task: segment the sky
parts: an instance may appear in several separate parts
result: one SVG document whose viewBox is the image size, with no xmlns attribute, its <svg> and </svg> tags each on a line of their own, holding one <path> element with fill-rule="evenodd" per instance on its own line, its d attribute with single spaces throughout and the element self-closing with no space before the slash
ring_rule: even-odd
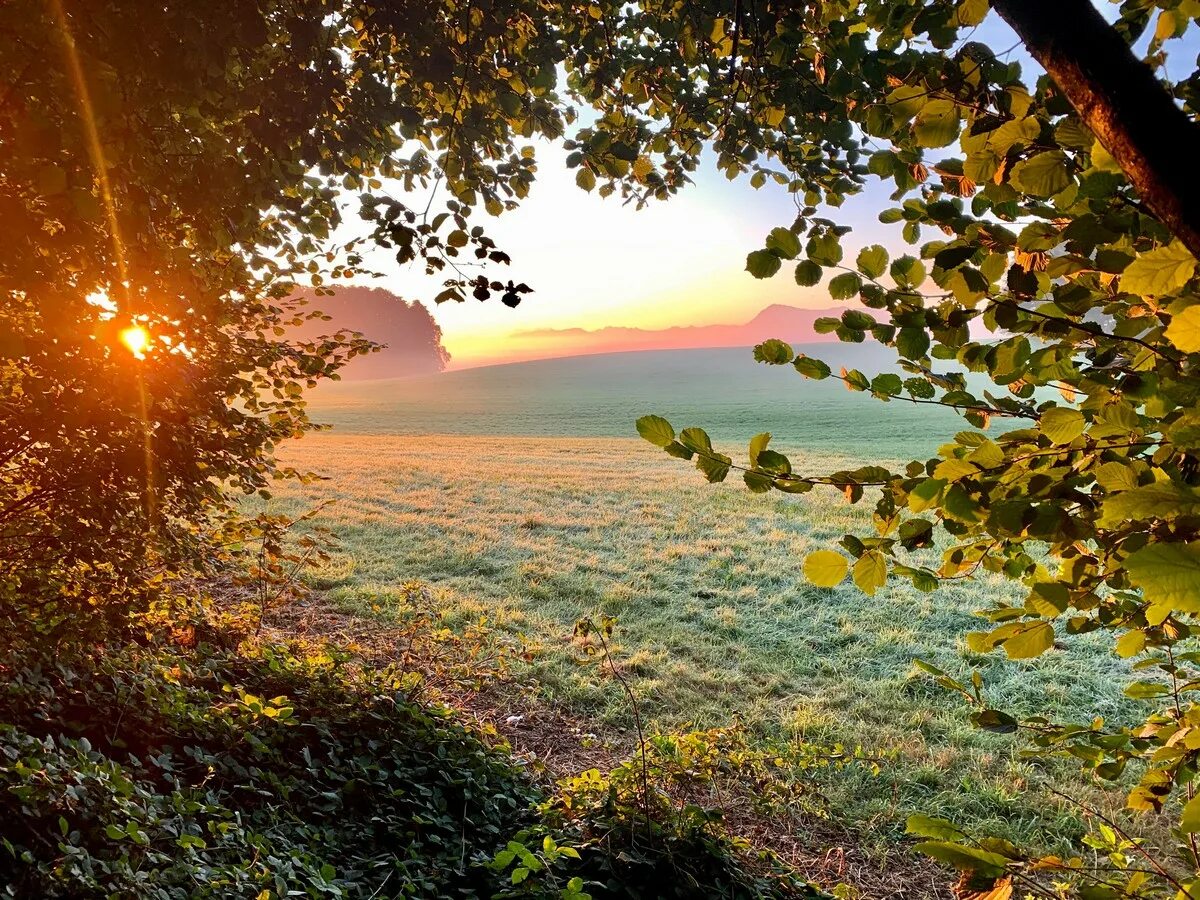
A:
<svg viewBox="0 0 1200 900">
<path fill-rule="evenodd" d="M 774 279 L 758 281 L 744 271 L 746 254 L 761 247 L 770 228 L 790 225 L 797 214 L 792 195 L 774 183 L 754 191 L 745 178 L 731 182 L 708 166 L 696 175 L 696 183 L 669 200 L 637 210 L 614 195 L 606 199 L 578 188 L 560 147 L 539 143 L 537 179 L 522 206 L 497 218 L 472 218 L 512 257 L 511 265 L 489 267 L 489 277 L 522 281 L 534 289 L 515 310 L 497 300 L 452 302 L 433 307 L 432 297 L 441 290 L 444 275 L 426 276 L 421 262 L 400 266 L 384 250 L 367 253 L 366 266 L 386 274 L 367 283 L 389 289 L 405 298 L 425 300 L 443 331 L 443 342 L 452 355 L 451 369 L 561 354 L 552 335 L 522 333 L 558 329 L 628 326 L 652 329 L 677 325 L 742 323 L 773 302 L 820 309 L 831 304 L 823 289 L 797 287 L 786 266 Z M 886 235 L 875 219 L 882 199 L 859 198 L 839 211 L 856 230 L 846 246 L 876 242 Z"/>
</svg>

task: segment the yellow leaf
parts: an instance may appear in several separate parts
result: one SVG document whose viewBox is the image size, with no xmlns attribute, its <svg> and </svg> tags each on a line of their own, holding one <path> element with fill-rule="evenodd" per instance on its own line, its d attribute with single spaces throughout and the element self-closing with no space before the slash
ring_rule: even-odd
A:
<svg viewBox="0 0 1200 900">
<path fill-rule="evenodd" d="M 1120 286 L 1122 290 L 1133 294 L 1158 296 L 1175 292 L 1184 286 L 1194 274 L 1197 260 L 1181 242 L 1175 241 L 1170 244 L 1141 254 L 1125 268 L 1121 275 Z"/>
<path fill-rule="evenodd" d="M 872 550 L 863 554 L 854 566 L 853 573 L 854 583 L 865 593 L 869 596 L 873 595 L 878 588 L 886 584 L 888 571 L 886 559 L 880 551 Z"/>
<path fill-rule="evenodd" d="M 1146 636 L 1142 631 L 1132 630 L 1122 636 L 1116 643 L 1116 649 L 1117 655 L 1123 658 L 1128 658 L 1137 655 L 1145 648 L 1146 642 Z"/>
<path fill-rule="evenodd" d="M 1037 657 L 1053 646 L 1054 638 L 1054 628 L 1046 622 L 1021 623 L 1014 635 L 1004 641 L 1003 646 L 1010 659 L 1028 659 Z"/>
<path fill-rule="evenodd" d="M 1200 351 L 1200 305 L 1188 307 L 1180 313 L 1173 316 L 1172 320 L 1165 333 L 1168 339 L 1179 349 L 1188 353 Z"/>
<path fill-rule="evenodd" d="M 804 575 L 814 586 L 830 588 L 838 585 L 845 577 L 849 568 L 848 562 L 844 556 L 834 551 L 826 550 L 818 550 L 808 555 L 804 561 L 803 568 Z"/>
<path fill-rule="evenodd" d="M 1083 433 L 1086 427 L 1085 417 L 1076 409 L 1055 406 L 1047 410 L 1042 414 L 1039 425 L 1042 432 L 1056 445 L 1068 444 Z"/>
<path fill-rule="evenodd" d="M 971 463 L 961 459 L 951 458 L 943 461 L 935 468 L 934 477 L 949 482 L 953 482 L 966 477 L 971 477 L 979 474 L 979 469 Z"/>
</svg>

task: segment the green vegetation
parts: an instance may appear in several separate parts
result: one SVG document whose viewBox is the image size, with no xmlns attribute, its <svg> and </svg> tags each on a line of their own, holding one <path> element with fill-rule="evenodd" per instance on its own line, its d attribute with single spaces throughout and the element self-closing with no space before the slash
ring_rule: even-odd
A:
<svg viewBox="0 0 1200 900">
<path fill-rule="evenodd" d="M 791 268 L 796 282 L 863 305 L 818 325 L 845 342 L 887 346 L 904 372 L 833 368 L 776 339 L 756 348 L 756 359 L 887 402 L 933 407 L 965 418 L 934 452 L 818 470 L 758 433 L 740 464 L 698 426 L 676 429 L 669 409 L 638 419 L 640 435 L 717 483 L 736 471 L 753 493 L 797 496 L 832 490 L 876 506 L 833 547 L 806 548 L 802 569 L 816 590 L 851 581 L 869 598 L 909 601 L 876 640 L 902 644 L 918 609 L 939 629 L 956 615 L 957 596 L 942 583 L 994 575 L 985 629 L 970 635 L 959 666 L 922 670 L 970 704 L 981 729 L 1026 734 L 1038 759 L 1066 757 L 1161 827 L 1148 843 L 1097 809 L 1083 849 L 1060 856 L 974 830 L 990 820 L 987 782 L 962 785 L 984 814 L 958 823 L 921 813 L 907 819 L 921 851 L 961 871 L 963 896 L 1193 897 L 1200 893 L 1200 659 L 1192 634 L 1200 607 L 1200 381 L 1200 205 L 1193 170 L 1200 153 L 1200 77 L 1193 62 L 1174 75 L 1168 58 L 1200 18 L 1196 0 L 1122 0 L 1110 22 L 1087 0 L 823 0 L 819 2 L 462 0 L 406 5 L 323 0 L 181 2 L 20 0 L 0 6 L 0 291 L 0 647 L 5 657 L 4 860 L 13 890 L 147 894 L 212 884 L 223 894 L 342 893 L 334 853 L 361 895 L 373 864 L 461 895 L 476 878 L 519 894 L 697 895 L 770 896 L 792 888 L 731 858 L 727 836 L 698 830 L 714 818 L 678 791 L 689 739 L 640 740 L 635 761 L 539 809 L 595 844 L 594 869 L 559 883 L 575 848 L 547 833 L 502 843 L 501 824 L 523 805 L 523 787 L 476 739 L 387 694 L 382 671 L 321 673 L 241 635 L 222 652 L 212 586 L 255 587 L 259 616 L 323 550 L 287 516 L 245 517 L 238 499 L 306 478 L 275 456 L 280 443 L 311 430 L 304 394 L 372 345 L 360 335 L 296 336 L 317 314 L 297 291 L 360 275 L 362 240 L 449 277 L 437 301 L 493 298 L 515 307 L 529 288 L 492 270 L 510 261 L 477 220 L 514 209 L 535 180 L 535 137 L 561 144 L 579 187 L 641 206 L 684 189 L 706 152 L 728 178 L 786 187 L 799 211 L 746 259 L 754 278 Z M 735 630 L 742 600 L 758 645 L 852 646 L 856 621 L 801 635 L 760 571 L 792 570 L 740 536 L 752 525 L 765 543 L 822 539 L 784 527 L 800 500 L 757 522 L 732 506 L 697 524 L 724 541 L 677 554 L 686 575 L 723 581 L 722 607 L 650 564 L 635 574 L 607 556 L 507 573 L 493 561 L 480 575 L 530 587 L 552 610 L 573 589 L 600 607 L 686 595 L 684 629 L 644 611 L 684 658 L 709 619 Z M 1087 704 L 1069 695 L 1031 712 L 1007 667 L 982 660 L 993 651 L 1056 678 L 1059 654 L 1091 640 L 1129 660 L 1139 680 L 1102 686 L 1114 718 L 1070 722 Z M 636 558 L 698 537 L 643 510 L 601 491 L 622 522 L 613 540 Z M 852 245 L 834 210 L 873 183 L 892 193 L 880 222 L 896 226 L 893 247 Z M 763 691 L 829 674 L 784 664 L 783 648 L 749 660 L 708 648 L 699 655 Z M 307 738 L 332 758 L 338 802 L 371 801 L 314 828 L 330 799 L 306 768 Z M 563 530 L 602 528 L 591 480 L 558 498 Z M 979 37 L 993 9 L 1046 73 L 1032 75 Z M 610 656 L 609 620 L 600 618 L 601 659 L 624 688 L 624 669 L 669 682 L 662 657 Z M 363 225 L 347 244 L 334 240 L 355 197 Z M 733 753 L 751 779 L 768 770 L 758 749 Z M 455 475 L 485 493 L 474 453 Z M 610 591 L 587 567 L 634 577 Z M 799 606 L 847 601 L 795 588 Z M 1124 722 L 1121 694 L 1146 705 Z"/>
<path fill-rule="evenodd" d="M 283 896 L 293 889 L 311 896 L 369 896 L 386 882 L 398 893 L 428 896 L 488 896 L 495 887 L 478 858 L 490 858 L 529 816 L 533 793 L 511 766 L 450 720 L 405 702 L 396 673 L 354 673 L 335 658 L 306 660 L 283 648 L 264 647 L 259 653 L 126 651 L 19 668 L 22 674 L 4 682 L 4 789 L 20 813 L 3 824 L 4 870 L 10 896 L 254 896 L 265 890 Z"/>
<path fill-rule="evenodd" d="M 732 898 L 779 900 L 814 895 L 806 885 L 765 863 L 751 874 L 706 821 L 681 819 L 652 797 L 633 796 L 618 771 L 612 782 L 600 773 L 548 800 L 506 754 L 488 747 L 444 710 L 411 702 L 406 689 L 410 673 L 394 668 L 360 670 L 336 652 L 270 645 L 234 651 L 202 646 L 198 651 L 128 649 L 31 664 L 29 659 L 1 659 L 0 785 L 11 813 L 0 824 L 0 895 L 8 897 L 379 897 L 465 898 L 524 897 L 564 900 L 695 896 L 700 883 Z"/>
<path fill-rule="evenodd" d="M 1034 813 L 1023 794 L 1045 778 L 1040 766 L 1020 758 L 1013 740 L 972 729 L 962 704 L 924 680 L 912 661 L 920 657 L 952 670 L 977 668 L 1004 702 L 1027 713 L 1048 709 L 1068 717 L 1131 719 L 1136 704 L 1111 699 L 1111 686 L 1129 671 L 1102 642 L 1088 635 L 1070 639 L 1070 650 L 1029 664 L 973 654 L 962 638 L 980 622 L 972 613 L 997 595 L 1017 594 L 997 575 L 949 586 L 934 597 L 905 587 L 867 597 L 852 588 L 817 589 L 805 582 L 800 564 L 806 554 L 869 522 L 863 511 L 832 495 L 762 499 L 729 489 L 710 491 L 630 439 L 384 434 L 392 423 L 404 423 L 421 384 L 393 381 L 355 391 L 354 416 L 371 422 L 372 435 L 338 429 L 290 445 L 284 459 L 300 469 L 319 468 L 330 480 L 291 491 L 270 509 L 292 515 L 332 498 L 321 517 L 343 543 L 328 565 L 311 573 L 312 584 L 345 609 L 387 621 L 407 615 L 406 581 L 417 578 L 433 586 L 437 607 L 461 627 L 481 619 L 518 637 L 534 654 L 532 663 L 543 697 L 583 718 L 626 729 L 632 726 L 630 705 L 622 690 L 568 640 L 577 619 L 602 613 L 619 618 L 613 651 L 654 728 L 714 727 L 737 719 L 762 736 L 798 735 L 813 741 L 899 754 L 878 778 L 837 771 L 821 784 L 835 819 L 851 824 L 873 823 L 867 842 L 888 843 L 898 835 L 906 812 L 937 810 L 975 826 L 1050 846 L 1079 831 L 1078 816 L 1051 797 Z M 588 407 L 564 429 L 589 432 L 603 426 Z M 836 465 L 824 454 L 793 454 L 813 467 Z M 508 390 L 501 384 L 474 393 L 482 405 Z M 341 416 L 341 402 L 313 410 L 317 420 Z M 558 363 L 559 375 L 580 364 L 594 377 L 596 360 Z M 712 365 L 709 351 L 689 353 L 697 370 Z M 861 446 L 862 452 L 902 449 L 882 441 Z M 609 402 L 636 407 L 639 400 L 614 393 Z M 644 359 L 638 375 L 653 382 L 656 370 Z M 544 401 L 532 388 L 525 396 L 532 410 Z M 480 416 L 478 425 L 487 432 L 502 425 Z M 627 358 L 612 358 L 610 368 L 628 368 Z M 525 701 L 515 696 L 513 712 L 522 713 Z"/>
<path fill-rule="evenodd" d="M 778 373 L 757 365 L 743 348 L 628 353 L 546 360 L 449 372 L 442 376 L 373 382 L 333 382 L 323 384 L 311 394 L 313 416 L 340 434 L 447 434 L 525 437 L 633 437 L 632 421 L 649 410 L 670 411 L 691 421 L 703 421 L 730 440 L 746 440 L 766 426 L 791 449 L 838 457 L 904 459 L 915 447 L 933 453 L 946 433 L 960 422 L 951 409 L 883 406 L 866 395 L 848 393 L 842 385 L 826 381 L 799 386 L 779 383 Z M 887 352 L 878 346 L 828 343 L 802 346 L 804 352 L 829 358 L 834 364 L 874 370 L 888 367 Z"/>
<path fill-rule="evenodd" d="M 1144 846 L 1106 818 L 1089 845 L 1107 854 L 1107 867 L 1050 855 L 942 818 L 912 817 L 908 829 L 926 840 L 917 848 L 964 871 L 975 888 L 1009 892 L 1051 869 L 1087 893 L 1200 892 L 1200 800 L 1195 791 L 1200 728 L 1200 657 L 1192 641 L 1200 579 L 1196 354 L 1200 352 L 1200 210 L 1185 174 L 1200 147 L 1195 67 L 1179 82 L 1163 80 L 1129 48 L 1158 13 L 1146 60 L 1160 67 L 1200 12 L 1194 4 L 1127 2 L 1112 26 L 1088 2 L 1036 3 L 995 0 L 991 4 L 1048 74 L 1036 78 L 970 36 L 988 13 L 989 3 L 932 4 L 919 10 L 883 4 L 834 3 L 822 9 L 821 26 L 795 23 L 794 37 L 827 69 L 813 74 L 832 89 L 811 102 L 839 112 L 823 121 L 801 101 L 780 110 L 809 142 L 823 141 L 821 189 L 809 184 L 800 217 L 773 230 L 745 262 L 751 276 L 767 279 L 792 262 L 798 284 L 826 283 L 833 298 L 857 297 L 864 306 L 814 323 L 846 344 L 871 340 L 890 348 L 903 373 L 831 366 L 775 339 L 755 347 L 755 359 L 814 381 L 832 380 L 880 402 L 953 408 L 965 422 L 932 454 L 912 454 L 902 467 L 875 460 L 834 470 L 811 467 L 770 446 L 771 433 L 755 435 L 738 463 L 701 427 L 676 428 L 660 415 L 639 417 L 637 432 L 675 459 L 692 461 L 710 483 L 736 474 L 753 493 L 839 491 L 852 502 L 874 499 L 871 520 L 805 557 L 804 573 L 815 587 L 832 588 L 848 580 L 870 597 L 904 580 L 923 593 L 985 571 L 1002 577 L 1015 589 L 987 597 L 986 627 L 967 635 L 968 650 L 1023 660 L 1058 654 L 1064 636 L 1096 635 L 1135 666 L 1139 681 L 1106 689 L 1147 703 L 1138 722 L 1020 709 L 975 670 L 968 677 L 927 664 L 928 675 L 972 705 L 975 725 L 1004 734 L 1024 731 L 1036 753 L 1075 761 L 1100 784 L 1134 780 L 1125 802 L 1134 812 L 1168 815 L 1172 833 Z M 842 187 L 835 174 L 843 164 L 875 177 L 893 192 L 879 216 L 913 252 L 878 245 L 842 247 L 848 228 L 821 214 L 820 202 L 838 206 Z M 746 65 L 772 86 L 798 75 L 793 57 L 751 45 Z M 856 127 L 865 135 L 862 152 L 829 146 Z M 988 379 L 985 390 L 967 380 L 967 372 Z M 998 434 L 992 421 L 1006 420 L 1015 426 Z"/>
</svg>

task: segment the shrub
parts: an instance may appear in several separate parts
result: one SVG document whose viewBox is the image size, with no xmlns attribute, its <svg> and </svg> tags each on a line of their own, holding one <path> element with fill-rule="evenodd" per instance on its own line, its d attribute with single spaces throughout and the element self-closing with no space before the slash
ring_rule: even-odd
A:
<svg viewBox="0 0 1200 900">
<path fill-rule="evenodd" d="M 716 816 L 696 809 L 683 819 L 663 807 L 631 804 L 629 765 L 608 776 L 593 773 L 549 799 L 507 755 L 457 723 L 449 712 L 410 699 L 411 674 L 398 667 L 359 667 L 334 649 L 305 653 L 277 644 L 234 650 L 203 645 L 191 650 L 128 647 L 33 661 L 6 654 L 0 665 L 0 896 L 23 897 L 353 897 L 481 898 L 511 896 L 574 898 L 708 897 L 715 885 L 723 896 L 761 900 L 812 895 L 815 891 L 780 870 L 771 876 L 750 873 L 739 850 L 711 826 Z"/>
<path fill-rule="evenodd" d="M 491 876 L 474 863 L 492 856 L 512 831 L 531 821 L 535 792 L 509 759 L 486 746 L 443 713 L 409 703 L 399 690 L 398 673 L 386 669 L 356 671 L 335 655 L 305 659 L 275 646 L 250 655 L 126 650 L 23 668 L 11 658 L 4 661 L 6 680 L 0 694 L 0 776 L 6 813 L 0 825 L 0 879 L 14 896 L 73 896 L 92 893 L 158 897 L 225 896 L 372 896 L 490 896 Z"/>
</svg>

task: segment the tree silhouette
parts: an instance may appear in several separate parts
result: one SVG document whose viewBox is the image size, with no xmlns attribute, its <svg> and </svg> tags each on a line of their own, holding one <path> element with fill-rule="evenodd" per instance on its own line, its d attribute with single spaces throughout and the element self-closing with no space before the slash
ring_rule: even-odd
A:
<svg viewBox="0 0 1200 900">
<path fill-rule="evenodd" d="M 340 371 L 341 378 L 351 380 L 380 379 L 439 372 L 445 369 L 452 356 L 442 344 L 442 330 L 427 308 L 417 300 L 407 301 L 384 288 L 345 286 L 321 296 L 307 295 L 311 306 L 329 316 L 329 320 L 311 319 L 295 330 L 298 337 L 312 339 L 337 331 L 357 332 L 381 347 L 379 351 L 355 358 Z"/>
</svg>

